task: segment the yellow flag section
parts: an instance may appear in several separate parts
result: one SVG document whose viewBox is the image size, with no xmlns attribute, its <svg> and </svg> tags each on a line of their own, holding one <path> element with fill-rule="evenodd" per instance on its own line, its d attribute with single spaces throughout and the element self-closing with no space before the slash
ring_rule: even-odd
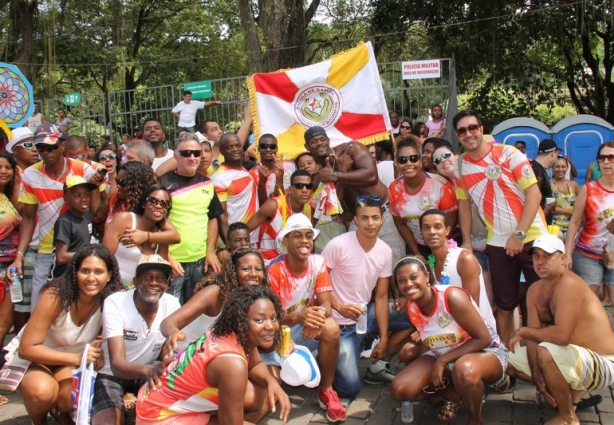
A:
<svg viewBox="0 0 614 425">
<path fill-rule="evenodd" d="M 306 129 L 313 126 L 321 126 L 326 130 L 332 146 L 353 140 L 368 144 L 389 138 L 390 121 L 376 62 L 370 42 L 365 43 L 361 42 L 358 46 L 322 62 L 299 68 L 268 73 L 257 73 L 248 78 L 248 84 L 256 141 L 262 134 L 271 133 L 278 139 L 279 153 L 287 157 L 296 155 L 304 150 L 304 134 Z"/>
</svg>

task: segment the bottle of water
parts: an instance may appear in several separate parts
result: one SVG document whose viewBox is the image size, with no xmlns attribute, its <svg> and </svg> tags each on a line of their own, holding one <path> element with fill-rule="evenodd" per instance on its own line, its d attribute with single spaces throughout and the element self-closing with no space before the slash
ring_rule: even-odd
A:
<svg viewBox="0 0 614 425">
<path fill-rule="evenodd" d="M 359 334 L 365 334 L 367 331 L 367 305 L 362 299 L 360 300 L 359 301 L 359 306 L 363 311 L 363 312 L 358 318 L 358 320 L 356 326 L 356 333 Z"/>
<path fill-rule="evenodd" d="M 15 267 L 11 267 L 9 271 L 9 275 L 11 278 L 12 282 L 10 286 L 10 291 L 11 299 L 13 303 L 17 303 L 23 301 L 22 285 L 21 280 L 19 276 Z"/>
<path fill-rule="evenodd" d="M 403 401 L 401 404 L 401 419 L 403 423 L 412 423 L 413 421 L 413 405 L 411 401 Z"/>
</svg>

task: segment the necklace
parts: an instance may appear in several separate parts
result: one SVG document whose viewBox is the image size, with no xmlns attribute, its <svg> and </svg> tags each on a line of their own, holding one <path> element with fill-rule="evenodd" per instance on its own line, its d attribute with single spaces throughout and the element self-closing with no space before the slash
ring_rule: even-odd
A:
<svg viewBox="0 0 614 425">
<path fill-rule="evenodd" d="M 54 179 L 46 170 L 46 168 L 44 162 L 43 163 L 42 173 L 44 178 L 44 180 L 48 179 L 52 182 L 51 183 L 50 185 L 44 184 L 45 187 L 48 188 L 54 187 L 55 183 L 58 183 L 60 179 L 65 173 L 67 169 L 67 161 L 64 157 L 64 162 L 62 171 L 57 178 Z"/>
<path fill-rule="evenodd" d="M 449 248 L 445 258 L 443 267 L 441 273 L 441 278 L 439 282 L 440 285 L 449 285 L 450 283 L 449 259 L 450 255 L 450 248 L 457 248 L 457 243 L 453 239 L 448 240 Z M 436 260 L 435 256 L 432 252 L 427 259 L 429 265 L 435 276 L 436 264 Z"/>
</svg>

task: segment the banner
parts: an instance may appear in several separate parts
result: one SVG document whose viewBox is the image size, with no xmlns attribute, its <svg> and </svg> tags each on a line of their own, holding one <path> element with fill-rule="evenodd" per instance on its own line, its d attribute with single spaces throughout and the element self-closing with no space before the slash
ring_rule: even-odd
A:
<svg viewBox="0 0 614 425">
<path fill-rule="evenodd" d="M 353 140 L 368 144 L 389 138 L 390 121 L 376 62 L 370 42 L 361 43 L 357 47 L 334 56 L 329 60 L 300 68 L 255 74 L 248 78 L 248 85 L 252 109 L 254 134 L 257 142 L 262 134 L 271 133 L 277 138 L 280 154 L 287 156 L 295 155 L 304 150 L 304 134 L 306 129 L 315 125 L 323 127 L 326 131 L 332 147 Z"/>
<path fill-rule="evenodd" d="M 402 76 L 403 80 L 412 79 L 441 78 L 441 66 L 440 59 L 435 59 L 433 60 L 426 60 L 406 62 L 402 62 Z"/>
</svg>

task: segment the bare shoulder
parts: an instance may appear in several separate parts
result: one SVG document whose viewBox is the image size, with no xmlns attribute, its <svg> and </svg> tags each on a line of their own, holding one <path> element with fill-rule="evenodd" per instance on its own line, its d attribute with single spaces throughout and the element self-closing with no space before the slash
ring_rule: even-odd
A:
<svg viewBox="0 0 614 425">
<path fill-rule="evenodd" d="M 580 304 L 588 295 L 592 293 L 588 285 L 584 280 L 574 273 L 568 270 L 565 270 L 557 282 L 553 292 L 553 298 L 555 298 L 559 301 L 564 300 L 570 300 L 576 303 Z"/>
<path fill-rule="evenodd" d="M 368 151 L 366 146 L 359 142 L 355 141 L 350 141 L 345 143 L 340 144 L 332 148 L 336 156 L 340 156 L 344 154 L 348 154 L 354 157 L 355 156 L 366 152 L 368 155 Z"/>
</svg>

